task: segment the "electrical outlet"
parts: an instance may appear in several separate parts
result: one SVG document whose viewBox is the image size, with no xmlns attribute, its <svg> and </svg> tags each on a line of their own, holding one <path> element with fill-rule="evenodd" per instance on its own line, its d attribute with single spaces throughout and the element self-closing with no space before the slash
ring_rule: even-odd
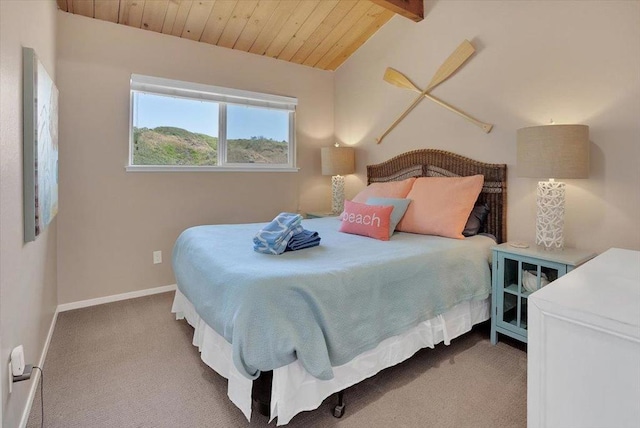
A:
<svg viewBox="0 0 640 428">
<path fill-rule="evenodd" d="M 153 262 L 154 264 L 158 264 L 162 263 L 162 251 L 154 251 L 153 254 Z"/>
<path fill-rule="evenodd" d="M 12 368 L 12 373 L 14 377 L 19 376 L 23 374 L 25 368 L 24 353 L 24 349 L 21 344 L 13 349 L 11 353 L 10 360 Z"/>
</svg>

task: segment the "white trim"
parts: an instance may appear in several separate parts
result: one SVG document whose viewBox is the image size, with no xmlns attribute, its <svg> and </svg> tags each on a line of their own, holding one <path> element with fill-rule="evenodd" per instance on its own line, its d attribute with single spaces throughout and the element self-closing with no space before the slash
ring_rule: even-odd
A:
<svg viewBox="0 0 640 428">
<path fill-rule="evenodd" d="M 39 383 L 41 374 L 40 370 L 33 369 L 34 373 L 26 405 L 22 414 L 21 419 L 19 424 L 19 428 L 26 428 Z M 37 365 L 41 368 L 44 368 L 46 357 L 55 327 L 59 310 L 59 306 L 58 306 L 53 316 L 51 323 L 39 361 Z"/>
<path fill-rule="evenodd" d="M 132 91 L 137 91 L 174 96 L 180 96 L 193 99 L 196 98 L 206 99 L 219 102 L 227 102 L 236 104 L 257 106 L 289 110 L 294 110 L 298 102 L 298 98 L 222 87 L 210 85 L 156 77 L 132 74 L 130 81 L 130 87 Z"/>
<path fill-rule="evenodd" d="M 176 284 L 169 285 L 119 294 L 91 299 L 73 302 L 58 305 L 57 312 L 63 312 L 76 309 L 93 306 L 124 300 L 156 294 L 173 291 L 177 288 Z"/>
<path fill-rule="evenodd" d="M 298 172 L 300 168 L 294 167 L 290 167 L 274 166 L 270 167 L 266 165 L 258 167 L 238 166 L 230 166 L 225 166 L 177 166 L 133 165 L 125 166 L 126 172 L 288 172 Z"/>
<path fill-rule="evenodd" d="M 288 143 L 289 148 L 288 155 L 289 165 L 294 166 L 297 164 L 296 150 L 297 142 L 295 129 L 296 117 L 296 112 L 292 110 L 289 114 L 289 145 Z"/>
<path fill-rule="evenodd" d="M 226 167 L 227 159 L 227 103 L 220 103 L 218 109 L 218 134 L 217 157 L 218 167 Z"/>
<path fill-rule="evenodd" d="M 130 91 L 130 101 L 129 124 L 129 137 L 128 164 L 131 165 L 133 164 L 134 152 L 134 125 L 135 120 L 134 115 L 136 111 L 134 103 L 134 96 L 133 91 Z"/>
<path fill-rule="evenodd" d="M 160 172 L 183 171 L 217 171 L 224 167 L 227 171 L 246 172 L 290 172 L 297 171 L 296 164 L 296 157 L 295 114 L 298 98 L 249 91 L 142 75 L 132 74 L 130 81 L 129 150 L 127 172 Z M 135 165 L 134 160 L 134 126 L 137 121 L 135 117 L 137 110 L 136 94 L 145 94 L 169 97 L 176 97 L 191 100 L 202 100 L 218 103 L 218 130 L 217 165 L 203 166 L 189 165 L 192 169 L 171 165 Z M 288 112 L 288 137 L 287 148 L 288 162 L 283 164 L 227 163 L 227 104 L 233 104 L 257 108 L 272 109 Z"/>
</svg>

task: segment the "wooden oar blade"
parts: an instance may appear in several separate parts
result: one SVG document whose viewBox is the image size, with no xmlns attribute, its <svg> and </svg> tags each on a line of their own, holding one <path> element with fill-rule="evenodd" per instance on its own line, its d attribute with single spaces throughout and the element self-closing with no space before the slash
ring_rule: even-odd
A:
<svg viewBox="0 0 640 428">
<path fill-rule="evenodd" d="M 419 92 L 423 92 L 413 84 L 405 75 L 398 71 L 390 67 L 388 67 L 385 72 L 383 79 L 387 82 L 392 84 L 401 88 L 413 90 Z"/>
<path fill-rule="evenodd" d="M 473 46 L 468 40 L 464 40 L 456 49 L 445 61 L 436 72 L 426 89 L 423 91 L 426 93 L 441 83 L 448 78 L 475 52 L 475 48 Z"/>
</svg>

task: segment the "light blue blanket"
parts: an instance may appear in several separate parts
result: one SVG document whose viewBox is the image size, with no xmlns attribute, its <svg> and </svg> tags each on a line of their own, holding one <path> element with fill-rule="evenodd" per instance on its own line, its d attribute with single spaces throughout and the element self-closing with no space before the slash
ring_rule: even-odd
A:
<svg viewBox="0 0 640 428">
<path fill-rule="evenodd" d="M 234 365 L 248 378 L 256 378 L 259 373 L 286 365 L 298 359 L 309 373 L 319 379 L 333 378 L 332 367 L 346 363 L 359 354 L 374 347 L 385 338 L 401 333 L 421 322 L 444 312 L 462 301 L 487 298 L 490 292 L 489 248 L 496 242 L 482 235 L 461 240 L 396 232 L 389 242 L 338 232 L 339 221 L 336 217 L 303 220 L 302 225 L 320 233 L 324 245 L 301 251 L 287 252 L 278 257 L 267 257 L 253 251 L 247 244 L 262 224 L 200 226 L 188 229 L 179 236 L 173 251 L 173 266 L 179 290 L 189 299 L 202 319 L 232 345 Z"/>
<path fill-rule="evenodd" d="M 300 225 L 302 218 L 299 214 L 283 212 L 278 215 L 269 223 L 260 229 L 253 238 L 254 246 L 254 250 L 261 253 L 278 255 L 284 252 L 290 239 L 296 234 L 300 233 L 304 229 Z"/>
</svg>

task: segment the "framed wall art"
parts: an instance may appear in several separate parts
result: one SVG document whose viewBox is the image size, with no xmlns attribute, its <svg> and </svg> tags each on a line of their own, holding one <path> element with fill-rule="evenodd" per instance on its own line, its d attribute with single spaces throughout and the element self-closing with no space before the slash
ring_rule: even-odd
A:
<svg viewBox="0 0 640 428">
<path fill-rule="evenodd" d="M 25 242 L 34 241 L 38 235 L 44 231 L 54 218 L 58 210 L 58 91 L 52 79 L 32 48 L 23 47 L 23 120 L 24 180 L 24 236 Z"/>
</svg>

